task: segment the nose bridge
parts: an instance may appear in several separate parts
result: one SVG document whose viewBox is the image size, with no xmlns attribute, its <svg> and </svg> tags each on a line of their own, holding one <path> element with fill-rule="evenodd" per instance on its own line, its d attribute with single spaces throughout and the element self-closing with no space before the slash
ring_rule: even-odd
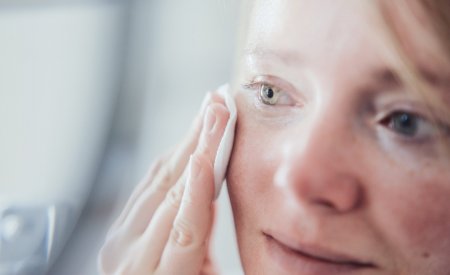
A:
<svg viewBox="0 0 450 275">
<path fill-rule="evenodd" d="M 295 135 L 290 135 L 284 144 L 281 163 L 275 177 L 276 184 L 288 193 L 291 197 L 305 205 L 325 207 L 339 211 L 347 211 L 354 208 L 358 204 L 361 188 L 357 176 L 353 173 L 354 159 L 352 155 L 355 143 L 350 120 L 346 119 L 344 114 L 335 114 L 324 105 L 322 111 L 318 110 L 307 119 L 300 130 L 300 127 Z"/>
<path fill-rule="evenodd" d="M 331 163 L 335 157 L 344 158 L 348 153 L 355 141 L 351 124 L 351 120 L 349 116 L 338 110 L 346 109 L 344 108 L 337 108 L 336 104 L 331 103 L 327 105 L 323 102 L 321 107 L 314 108 L 317 109 L 307 117 L 304 124 L 296 130 L 295 134 L 288 137 L 284 151 L 284 155 L 288 158 L 295 158 L 308 159 L 310 163 L 314 159 L 323 157 Z M 329 107 L 331 105 L 335 106 Z"/>
</svg>

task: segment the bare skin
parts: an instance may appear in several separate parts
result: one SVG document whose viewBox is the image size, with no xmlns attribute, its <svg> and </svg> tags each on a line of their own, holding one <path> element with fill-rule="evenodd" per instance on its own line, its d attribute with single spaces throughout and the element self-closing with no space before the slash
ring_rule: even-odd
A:
<svg viewBox="0 0 450 275">
<path fill-rule="evenodd" d="M 227 179 L 236 225 L 241 257 L 246 274 L 396 274 L 443 274 L 450 274 L 450 164 L 448 154 L 442 150 L 426 104 L 393 76 L 391 63 L 373 27 L 376 22 L 361 1 L 261 1 L 255 2 L 243 51 L 235 93 L 239 112 L 235 143 Z M 432 37 L 407 10 L 398 25 L 402 30 L 411 60 L 418 66 L 424 66 L 439 75 L 436 79 L 448 79 L 449 74 L 437 41 L 423 38 Z M 449 88 L 431 82 L 434 96 L 444 99 Z M 280 97 L 273 104 L 261 92 L 261 88 L 270 89 Z M 446 116 L 437 115 L 439 120 L 450 122 Z"/>
</svg>

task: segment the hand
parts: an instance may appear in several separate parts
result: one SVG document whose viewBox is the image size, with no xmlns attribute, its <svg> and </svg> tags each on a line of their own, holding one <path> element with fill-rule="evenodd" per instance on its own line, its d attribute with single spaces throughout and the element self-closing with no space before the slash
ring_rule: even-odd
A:
<svg viewBox="0 0 450 275">
<path fill-rule="evenodd" d="M 215 270 L 211 263 L 209 256 L 209 240 L 214 218 L 214 179 L 213 170 L 215 155 L 229 117 L 229 113 L 222 98 L 215 93 L 211 93 L 205 100 L 202 109 L 196 118 L 189 134 L 172 152 L 155 163 L 146 177 L 134 190 L 122 213 L 113 225 L 108 233 L 104 244 L 99 254 L 98 265 L 101 274 L 124 274 L 183 275 L 215 274 Z"/>
</svg>

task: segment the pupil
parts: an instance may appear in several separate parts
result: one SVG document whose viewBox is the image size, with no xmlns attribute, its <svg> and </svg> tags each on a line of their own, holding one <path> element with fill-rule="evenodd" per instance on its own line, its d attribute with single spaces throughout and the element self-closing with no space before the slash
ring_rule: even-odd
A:
<svg viewBox="0 0 450 275">
<path fill-rule="evenodd" d="M 274 93 L 272 89 L 273 88 L 269 88 L 265 91 L 267 91 L 267 97 L 269 98 L 273 98 L 274 94 Z"/>
<path fill-rule="evenodd" d="M 405 113 L 397 114 L 394 118 L 394 125 L 395 129 L 401 133 L 412 136 L 413 135 L 417 132 L 417 120 L 415 117 Z"/>
</svg>

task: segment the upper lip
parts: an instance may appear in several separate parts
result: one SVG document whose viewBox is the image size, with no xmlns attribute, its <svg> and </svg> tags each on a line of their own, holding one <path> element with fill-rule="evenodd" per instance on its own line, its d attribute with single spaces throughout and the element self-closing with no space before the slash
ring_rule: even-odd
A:
<svg viewBox="0 0 450 275">
<path fill-rule="evenodd" d="M 295 239 L 279 233 L 274 233 L 272 232 L 268 233 L 264 232 L 265 236 L 273 239 L 290 250 L 303 256 L 309 257 L 320 261 L 327 262 L 332 264 L 345 265 L 351 265 L 357 267 L 375 267 L 375 264 L 369 261 L 364 260 L 357 257 L 351 256 L 340 252 L 336 252 L 330 249 L 325 248 L 319 245 L 306 243 L 305 242 L 297 241 Z"/>
</svg>

